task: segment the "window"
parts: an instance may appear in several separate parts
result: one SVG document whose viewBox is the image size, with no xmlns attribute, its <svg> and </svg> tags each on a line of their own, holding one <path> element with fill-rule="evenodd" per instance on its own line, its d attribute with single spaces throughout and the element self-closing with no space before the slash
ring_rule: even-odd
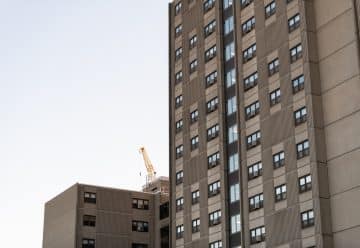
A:
<svg viewBox="0 0 360 248">
<path fill-rule="evenodd" d="M 176 15 L 180 14 L 182 7 L 182 2 L 181 1 L 175 5 L 175 15 Z"/>
<path fill-rule="evenodd" d="M 194 205 L 198 203 L 199 203 L 200 199 L 200 192 L 201 191 L 197 190 L 193 192 L 192 193 L 192 204 Z"/>
<path fill-rule="evenodd" d="M 234 42 L 229 43 L 231 44 L 226 45 L 225 50 L 225 61 L 228 61 L 235 56 L 235 47 Z"/>
<path fill-rule="evenodd" d="M 95 227 L 96 223 L 96 216 L 86 215 L 84 215 L 83 218 L 83 225 L 86 226 Z"/>
<path fill-rule="evenodd" d="M 260 108 L 260 106 L 259 101 L 255 101 L 257 102 L 254 102 L 246 107 L 245 106 L 245 110 L 246 120 L 248 120 L 254 117 L 258 114 L 259 114 Z"/>
<path fill-rule="evenodd" d="M 300 14 L 297 14 L 295 15 L 288 20 L 288 26 L 289 32 L 291 32 L 298 28 L 300 25 Z"/>
<path fill-rule="evenodd" d="M 182 33 L 182 24 L 178 24 L 180 25 L 176 26 L 175 31 L 175 37 L 179 37 Z"/>
<path fill-rule="evenodd" d="M 175 82 L 177 83 L 181 82 L 183 78 L 183 74 L 182 71 L 180 71 L 176 73 L 175 76 Z"/>
<path fill-rule="evenodd" d="M 241 7 L 242 9 L 248 6 L 249 5 L 254 1 L 252 0 L 241 0 Z"/>
<path fill-rule="evenodd" d="M 295 94 L 300 91 L 304 89 L 304 75 L 300 75 L 300 76 L 292 80 L 292 84 L 293 94 Z"/>
<path fill-rule="evenodd" d="M 239 183 L 237 183 L 235 184 L 230 186 L 230 203 L 235 203 L 233 202 L 239 201 L 240 197 L 240 187 Z"/>
<path fill-rule="evenodd" d="M 133 220 L 132 223 L 132 231 L 141 232 L 148 232 L 149 228 L 149 223 L 144 221 L 139 221 Z"/>
<path fill-rule="evenodd" d="M 244 79 L 244 90 L 246 91 L 256 86 L 258 82 L 258 74 L 259 73 L 255 72 Z"/>
<path fill-rule="evenodd" d="M 217 225 L 221 223 L 221 211 L 219 210 L 214 212 L 213 212 L 209 214 L 209 226 L 213 226 Z"/>
<path fill-rule="evenodd" d="M 210 10 L 214 7 L 215 3 L 215 0 L 205 0 L 203 5 L 204 11 L 204 13 L 208 12 Z"/>
<path fill-rule="evenodd" d="M 231 234 L 233 234 L 237 233 L 241 231 L 241 225 L 240 214 L 236 214 L 238 215 L 231 216 Z"/>
<path fill-rule="evenodd" d="M 309 141 L 307 140 L 301 142 L 296 145 L 297 149 L 297 159 L 300 159 L 309 155 Z"/>
<path fill-rule="evenodd" d="M 263 208 L 263 193 L 259 194 L 258 194 L 249 198 L 249 211 L 252 212 L 250 211 L 255 211 L 259 209 Z"/>
<path fill-rule="evenodd" d="M 277 104 L 281 101 L 281 93 L 280 88 L 279 88 L 275 90 L 270 93 L 270 106 L 273 106 Z"/>
<path fill-rule="evenodd" d="M 220 181 L 217 181 L 208 185 L 208 196 L 209 198 L 217 195 L 220 193 Z"/>
<path fill-rule="evenodd" d="M 226 35 L 233 31 L 234 25 L 233 16 L 231 16 L 227 18 L 224 23 L 224 35 Z"/>
<path fill-rule="evenodd" d="M 95 240 L 93 239 L 89 239 L 85 238 L 83 239 L 82 240 L 82 248 L 95 248 Z"/>
<path fill-rule="evenodd" d="M 218 152 L 215 153 L 209 156 L 208 156 L 207 160 L 208 158 L 208 167 L 209 169 L 214 167 L 218 165 L 220 161 L 220 153 Z"/>
<path fill-rule="evenodd" d="M 200 219 L 198 218 L 199 219 L 192 220 L 192 233 L 195 233 L 200 231 Z"/>
<path fill-rule="evenodd" d="M 271 61 L 268 65 L 268 75 L 271 76 L 277 73 L 278 71 L 279 73 L 279 61 L 277 57 L 275 60 Z"/>
<path fill-rule="evenodd" d="M 159 209 L 160 215 L 159 213 L 160 219 L 161 220 L 169 217 L 169 202 L 164 202 L 166 203 L 161 204 Z"/>
<path fill-rule="evenodd" d="M 182 211 L 183 209 L 184 202 L 184 198 L 183 197 L 179 197 L 181 198 L 176 199 L 176 212 Z"/>
<path fill-rule="evenodd" d="M 223 8 L 224 10 L 232 6 L 233 2 L 233 0 L 223 0 Z"/>
<path fill-rule="evenodd" d="M 255 27 L 255 17 L 253 16 L 242 24 L 242 34 L 243 36 L 252 31 Z"/>
<path fill-rule="evenodd" d="M 234 96 L 230 98 L 227 101 L 227 114 L 228 116 L 231 115 L 236 112 L 237 108 L 236 101 L 236 96 Z"/>
<path fill-rule="evenodd" d="M 310 174 L 303 176 L 299 178 L 299 192 L 302 193 L 309 191 L 312 189 L 312 179 Z"/>
<path fill-rule="evenodd" d="M 247 137 L 247 148 L 248 150 L 257 146 L 260 144 L 260 140 L 261 136 L 260 131 L 258 131 L 248 136 Z"/>
<path fill-rule="evenodd" d="M 180 95 L 176 97 L 175 100 L 175 107 L 177 108 L 181 106 L 182 106 L 183 98 L 183 97 L 184 96 Z"/>
<path fill-rule="evenodd" d="M 183 155 L 183 149 L 184 149 L 183 145 L 178 145 L 180 146 L 176 147 L 176 159 L 181 158 Z"/>
<path fill-rule="evenodd" d="M 293 1 L 294 0 L 286 0 L 287 3 L 289 3 Z"/>
<path fill-rule="evenodd" d="M 275 187 L 275 202 L 278 202 L 286 199 L 286 190 L 287 192 L 286 185 L 285 184 Z"/>
<path fill-rule="evenodd" d="M 302 46 L 303 45 L 299 44 L 294 47 L 290 49 L 290 59 L 291 63 L 295 62 L 296 61 L 302 57 Z"/>
<path fill-rule="evenodd" d="M 209 244 L 209 248 L 222 248 L 222 241 L 220 240 L 213 242 Z"/>
<path fill-rule="evenodd" d="M 294 112 L 295 125 L 297 126 L 307 121 L 307 111 L 306 107 L 303 107 L 299 109 Z"/>
<path fill-rule="evenodd" d="M 135 197 L 132 201 L 132 208 L 135 209 L 148 210 L 149 208 L 149 200 L 139 199 L 135 199 Z"/>
<path fill-rule="evenodd" d="M 175 60 L 179 60 L 182 56 L 183 50 L 181 46 L 180 48 L 176 49 L 175 54 Z"/>
<path fill-rule="evenodd" d="M 199 113 L 197 109 L 193 111 L 190 113 L 190 123 L 192 124 L 196 122 L 197 120 L 198 122 L 199 114 Z"/>
<path fill-rule="evenodd" d="M 210 113 L 216 110 L 218 106 L 218 98 L 216 97 L 207 102 L 207 113 Z"/>
<path fill-rule="evenodd" d="M 183 183 L 183 175 L 184 177 L 183 172 L 184 171 L 180 171 L 176 173 L 176 185 L 178 185 L 182 183 Z"/>
<path fill-rule="evenodd" d="M 235 85 L 236 81 L 236 72 L 234 68 L 230 70 L 231 71 L 226 72 L 225 79 L 226 83 L 226 87 L 228 88 L 232 86 L 233 85 Z"/>
<path fill-rule="evenodd" d="M 259 243 L 265 241 L 265 228 L 263 225 L 262 227 L 258 227 L 250 230 L 250 243 L 253 244 Z"/>
<path fill-rule="evenodd" d="M 96 193 L 89 192 L 85 192 L 84 195 L 84 201 L 85 203 L 89 203 L 96 204 Z"/>
<path fill-rule="evenodd" d="M 196 71 L 197 69 L 198 63 L 197 59 L 196 59 L 192 61 L 189 66 L 190 70 L 190 74 Z"/>
<path fill-rule="evenodd" d="M 213 59 L 216 55 L 216 45 L 212 47 L 205 52 L 205 62 L 207 62 Z"/>
<path fill-rule="evenodd" d="M 309 211 L 302 212 L 301 215 L 301 224 L 302 228 L 306 228 L 309 227 L 314 226 L 315 222 L 314 224 L 314 214 L 313 210 L 307 210 Z"/>
<path fill-rule="evenodd" d="M 217 71 L 213 71 L 213 72 L 206 76 L 205 78 L 205 82 L 206 88 L 211 86 L 212 85 L 217 82 Z"/>
<path fill-rule="evenodd" d="M 184 225 L 179 225 L 177 226 L 176 227 L 176 239 L 180 239 L 183 238 L 184 232 Z"/>
<path fill-rule="evenodd" d="M 196 47 L 197 43 L 197 35 L 195 35 L 191 37 L 189 41 L 189 48 L 190 50 Z"/>
<path fill-rule="evenodd" d="M 191 151 L 192 151 L 198 148 L 199 146 L 199 136 L 194 136 L 196 137 L 191 138 Z"/>
<path fill-rule="evenodd" d="M 253 164 L 248 167 L 248 180 L 251 180 L 256 178 L 262 175 L 262 163 L 260 162 L 256 162 L 258 163 Z"/>
<path fill-rule="evenodd" d="M 209 36 L 215 31 L 216 27 L 216 20 L 211 21 L 209 24 L 208 24 L 205 26 L 204 31 L 205 38 Z"/>
<path fill-rule="evenodd" d="M 234 125 L 230 127 L 229 126 L 228 133 L 228 144 L 230 144 L 238 140 L 238 135 L 237 126 L 236 124 Z"/>
<path fill-rule="evenodd" d="M 217 124 L 213 126 L 208 129 L 207 130 L 207 141 L 210 141 L 216 138 L 217 136 L 218 138 L 219 132 L 219 125 Z"/>
<path fill-rule="evenodd" d="M 148 245 L 146 244 L 136 243 L 132 243 L 132 248 L 148 248 Z"/>
<path fill-rule="evenodd" d="M 253 44 L 244 51 L 243 52 L 243 63 L 246 63 L 247 62 L 256 56 L 256 44 Z"/>
<path fill-rule="evenodd" d="M 275 14 L 276 10 L 276 5 L 275 1 L 272 1 L 271 3 L 265 6 L 265 17 L 266 19 L 270 17 L 274 14 Z"/>
<path fill-rule="evenodd" d="M 176 125 L 176 131 L 175 129 L 176 133 L 180 132 L 183 128 L 183 120 L 182 119 L 178 121 L 177 120 L 175 127 Z"/>
<path fill-rule="evenodd" d="M 285 156 L 283 151 L 280 152 L 273 155 L 273 165 L 274 169 L 280 168 L 281 167 L 285 165 Z"/>
<path fill-rule="evenodd" d="M 234 154 L 229 156 L 228 163 L 229 169 L 229 173 L 231 173 L 238 170 L 239 168 L 239 158 L 238 153 L 236 153 Z"/>
</svg>

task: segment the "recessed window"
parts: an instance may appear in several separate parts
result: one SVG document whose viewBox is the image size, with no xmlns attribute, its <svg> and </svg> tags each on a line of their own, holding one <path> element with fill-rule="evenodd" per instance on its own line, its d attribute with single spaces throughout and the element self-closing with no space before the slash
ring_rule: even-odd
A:
<svg viewBox="0 0 360 248">
<path fill-rule="evenodd" d="M 95 240 L 93 239 L 84 238 L 83 240 L 82 238 L 82 248 L 95 248 Z"/>
<path fill-rule="evenodd" d="M 218 108 L 218 97 L 216 97 L 207 102 L 206 106 L 207 113 L 210 113 L 214 111 Z"/>
<path fill-rule="evenodd" d="M 285 184 L 275 187 L 275 202 L 278 202 L 286 199 L 286 197 L 287 189 Z"/>
<path fill-rule="evenodd" d="M 241 230 L 241 221 L 240 214 L 236 214 L 236 215 L 231 216 L 231 225 L 230 230 L 231 234 L 239 233 Z"/>
<path fill-rule="evenodd" d="M 233 2 L 233 0 L 223 0 L 223 8 L 224 10 L 232 6 Z"/>
<path fill-rule="evenodd" d="M 213 154 L 211 154 L 211 155 L 207 157 L 208 161 L 208 167 L 209 169 L 214 167 L 218 165 L 220 162 L 220 154 L 221 153 L 217 152 Z"/>
<path fill-rule="evenodd" d="M 235 56 L 235 47 L 234 42 L 229 43 L 231 44 L 226 45 L 225 50 L 225 61 L 228 61 Z"/>
<path fill-rule="evenodd" d="M 176 227 L 176 239 L 180 239 L 183 238 L 184 234 L 184 225 L 179 225 L 177 226 Z"/>
<path fill-rule="evenodd" d="M 198 64 L 198 60 L 196 59 L 192 61 L 189 66 L 190 72 L 190 74 L 196 71 L 197 69 Z"/>
<path fill-rule="evenodd" d="M 83 224 L 84 226 L 95 227 L 96 225 L 96 216 L 88 215 L 84 215 L 83 218 Z"/>
<path fill-rule="evenodd" d="M 198 219 L 192 220 L 192 233 L 195 233 L 200 231 L 200 218 L 196 218 Z"/>
<path fill-rule="evenodd" d="M 248 150 L 253 148 L 259 145 L 260 145 L 260 140 L 261 136 L 260 131 L 257 131 L 257 132 L 250 134 L 252 135 L 247 136 L 247 148 Z"/>
<path fill-rule="evenodd" d="M 178 185 L 182 183 L 183 183 L 183 178 L 184 176 L 183 171 L 180 171 L 176 173 L 176 185 Z"/>
<path fill-rule="evenodd" d="M 279 152 L 273 155 L 273 165 L 274 169 L 280 168 L 281 167 L 285 165 L 285 156 L 284 151 L 280 151 L 282 152 Z"/>
<path fill-rule="evenodd" d="M 200 191 L 198 190 L 194 191 L 192 193 L 192 204 L 194 205 L 198 203 L 199 203 L 200 199 Z"/>
<path fill-rule="evenodd" d="M 295 94 L 300 91 L 304 89 L 304 75 L 301 75 L 292 80 L 292 84 L 293 94 Z"/>
<path fill-rule="evenodd" d="M 294 47 L 290 49 L 290 59 L 291 63 L 295 62 L 296 61 L 302 57 L 302 46 L 303 45 L 299 44 Z"/>
<path fill-rule="evenodd" d="M 288 20 L 288 26 L 289 32 L 291 32 L 298 28 L 300 25 L 300 14 L 297 14 L 295 15 Z"/>
<path fill-rule="evenodd" d="M 265 240 L 266 235 L 265 231 L 265 227 L 263 225 L 262 227 L 258 227 L 250 230 L 250 243 L 252 244 L 261 243 L 259 242 L 264 242 Z"/>
<path fill-rule="evenodd" d="M 276 59 L 275 59 L 269 63 L 268 64 L 268 75 L 271 76 L 277 73 L 278 71 L 279 73 L 279 61 L 277 57 Z"/>
<path fill-rule="evenodd" d="M 180 83 L 182 81 L 183 77 L 183 73 L 184 72 L 180 71 L 176 73 L 175 76 L 175 81 L 176 83 Z"/>
<path fill-rule="evenodd" d="M 236 72 L 234 68 L 230 70 L 231 71 L 226 72 L 225 79 L 226 83 L 226 87 L 228 88 L 236 84 Z"/>
<path fill-rule="evenodd" d="M 252 0 L 241 0 L 240 5 L 241 3 L 241 8 L 243 9 L 249 5 L 254 1 Z"/>
<path fill-rule="evenodd" d="M 159 208 L 159 212 L 160 220 L 162 220 L 169 217 L 169 212 L 170 212 L 169 208 L 170 210 L 169 202 L 164 202 L 166 203 L 161 204 Z"/>
<path fill-rule="evenodd" d="M 177 121 L 175 125 L 176 129 L 176 131 L 175 129 L 176 133 L 180 132 L 183 128 L 183 120 L 182 119 L 178 121 Z"/>
<path fill-rule="evenodd" d="M 246 120 L 248 120 L 254 117 L 258 114 L 259 114 L 260 110 L 260 106 L 259 101 L 257 101 L 245 107 L 245 110 Z"/>
<path fill-rule="evenodd" d="M 217 124 L 207 129 L 207 141 L 210 141 L 218 137 L 219 133 L 219 125 Z"/>
<path fill-rule="evenodd" d="M 235 203 L 233 202 L 239 201 L 240 197 L 240 187 L 239 183 L 235 183 L 237 184 L 230 185 L 230 203 Z"/>
<path fill-rule="evenodd" d="M 253 164 L 248 167 L 248 180 L 251 180 L 256 178 L 262 175 L 262 163 L 260 162 L 256 162 L 258 163 Z"/>
<path fill-rule="evenodd" d="M 148 248 L 148 245 L 147 244 L 137 243 L 132 243 L 132 248 Z"/>
<path fill-rule="evenodd" d="M 243 36 L 252 31 L 255 27 L 255 17 L 252 17 L 246 21 L 242 24 L 242 34 Z"/>
<path fill-rule="evenodd" d="M 147 210 L 149 209 L 149 200 L 142 199 L 138 199 L 134 198 L 132 201 L 132 208 L 136 209 Z"/>
<path fill-rule="evenodd" d="M 273 1 L 272 2 L 265 6 L 265 17 L 266 19 L 270 17 L 274 14 L 275 14 L 276 10 L 276 3 L 277 2 Z"/>
<path fill-rule="evenodd" d="M 237 126 L 236 124 L 228 128 L 228 144 L 231 144 L 238 140 L 238 133 Z"/>
<path fill-rule="evenodd" d="M 302 193 L 309 191 L 312 189 L 312 179 L 310 174 L 303 176 L 299 178 L 299 192 Z"/>
<path fill-rule="evenodd" d="M 236 96 L 232 96 L 234 97 L 230 97 L 227 101 L 227 115 L 229 116 L 235 113 L 236 113 L 237 109 L 236 100 Z"/>
<path fill-rule="evenodd" d="M 205 82 L 206 88 L 209 87 L 217 82 L 217 71 L 213 71 L 212 73 L 208 74 L 205 78 Z"/>
<path fill-rule="evenodd" d="M 175 52 L 175 60 L 179 60 L 182 56 L 183 50 L 181 46 L 180 48 L 176 49 Z"/>
<path fill-rule="evenodd" d="M 220 181 L 217 181 L 208 185 L 208 196 L 209 198 L 217 195 L 220 194 Z"/>
<path fill-rule="evenodd" d="M 209 214 L 209 226 L 213 226 L 217 225 L 221 223 L 221 211 L 219 210 L 216 211 Z"/>
<path fill-rule="evenodd" d="M 184 146 L 182 145 L 180 145 L 176 147 L 176 159 L 181 158 L 183 156 L 183 152 Z"/>
<path fill-rule="evenodd" d="M 197 43 L 197 35 L 195 35 L 191 37 L 189 41 L 189 48 L 190 50 L 196 47 Z"/>
<path fill-rule="evenodd" d="M 256 72 L 248 76 L 249 77 L 244 78 L 244 90 L 246 91 L 256 86 L 258 82 L 258 73 Z"/>
<path fill-rule="evenodd" d="M 253 196 L 249 198 L 249 211 L 252 212 L 250 211 L 255 211 L 259 209 L 263 208 L 263 193 L 259 194 Z"/>
<path fill-rule="evenodd" d="M 199 146 L 199 136 L 194 136 L 196 137 L 191 138 L 191 151 L 192 151 L 198 148 Z"/>
<path fill-rule="evenodd" d="M 306 122 L 307 120 L 307 111 L 306 107 L 303 107 L 299 109 L 294 112 L 295 125 L 297 126 L 301 124 Z"/>
<path fill-rule="evenodd" d="M 256 44 L 254 44 L 252 45 L 243 51 L 243 63 L 245 63 L 249 61 L 256 56 Z"/>
<path fill-rule="evenodd" d="M 190 123 L 192 124 L 198 121 L 199 117 L 199 113 L 197 109 L 193 111 L 190 113 Z"/>
<path fill-rule="evenodd" d="M 205 52 L 205 62 L 207 62 L 213 59 L 216 55 L 216 45 L 212 47 Z"/>
<path fill-rule="evenodd" d="M 139 232 L 148 232 L 149 230 L 149 223 L 145 221 L 141 221 L 133 220 L 132 223 L 132 231 Z"/>
<path fill-rule="evenodd" d="M 181 13 L 182 7 L 182 2 L 181 1 L 175 5 L 175 15 L 177 15 Z"/>
<path fill-rule="evenodd" d="M 209 36 L 215 31 L 216 27 L 216 20 L 214 20 L 212 21 L 205 26 L 204 31 L 205 38 Z"/>
<path fill-rule="evenodd" d="M 313 226 L 314 226 L 315 222 L 314 221 L 314 214 L 313 210 L 307 210 L 309 211 L 302 212 L 301 215 L 301 224 L 302 228 L 307 228 Z"/>
<path fill-rule="evenodd" d="M 176 199 L 176 212 L 182 211 L 183 209 L 184 202 L 184 198 L 183 197 L 179 197 L 181 198 Z"/>
<path fill-rule="evenodd" d="M 209 244 L 209 248 L 222 248 L 223 246 L 222 245 L 222 241 L 220 240 L 213 242 Z"/>
<path fill-rule="evenodd" d="M 238 170 L 239 168 L 239 157 L 238 153 L 237 153 L 230 155 L 228 161 L 228 165 L 229 173 L 232 173 Z"/>
<path fill-rule="evenodd" d="M 279 88 L 275 90 L 270 93 L 270 106 L 273 106 L 279 103 L 280 103 L 281 99 L 281 93 L 280 88 Z"/>
<path fill-rule="evenodd" d="M 224 23 L 224 35 L 226 35 L 233 31 L 234 25 L 234 23 L 233 16 L 231 16 L 227 18 Z"/>
<path fill-rule="evenodd" d="M 85 192 L 84 195 L 84 201 L 85 203 L 89 203 L 96 204 L 96 193 L 90 192 Z"/>
<path fill-rule="evenodd" d="M 183 101 L 183 97 L 184 96 L 180 95 L 176 97 L 175 100 L 175 108 L 180 108 L 178 107 L 182 106 Z"/>
<path fill-rule="evenodd" d="M 182 33 L 182 28 L 183 28 L 182 24 L 179 24 L 179 25 L 175 27 L 175 37 L 179 37 Z"/>
<path fill-rule="evenodd" d="M 300 159 L 309 155 L 309 141 L 307 140 L 301 142 L 296 145 L 297 151 L 297 159 Z"/>
<path fill-rule="evenodd" d="M 209 11 L 215 6 L 215 0 L 205 0 L 203 5 L 204 13 L 205 13 Z"/>
</svg>

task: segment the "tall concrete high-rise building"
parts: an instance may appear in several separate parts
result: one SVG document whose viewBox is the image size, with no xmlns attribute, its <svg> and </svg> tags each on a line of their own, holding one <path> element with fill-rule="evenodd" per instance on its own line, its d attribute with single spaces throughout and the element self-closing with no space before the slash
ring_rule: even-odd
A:
<svg viewBox="0 0 360 248">
<path fill-rule="evenodd" d="M 183 247 L 218 248 L 222 247 L 341 248 L 360 248 L 360 47 L 359 28 L 360 0 L 174 0 L 169 6 L 169 67 L 170 169 L 171 247 Z"/>
</svg>

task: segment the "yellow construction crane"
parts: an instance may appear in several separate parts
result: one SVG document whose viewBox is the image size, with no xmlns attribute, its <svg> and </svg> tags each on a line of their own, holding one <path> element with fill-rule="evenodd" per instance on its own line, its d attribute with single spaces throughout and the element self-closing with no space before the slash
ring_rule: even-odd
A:
<svg viewBox="0 0 360 248">
<path fill-rule="evenodd" d="M 152 164 L 147 153 L 145 148 L 143 147 L 142 146 L 139 150 L 139 152 L 142 154 L 144 161 L 147 172 L 146 181 L 147 186 L 149 184 L 155 179 L 156 173 Z"/>
</svg>

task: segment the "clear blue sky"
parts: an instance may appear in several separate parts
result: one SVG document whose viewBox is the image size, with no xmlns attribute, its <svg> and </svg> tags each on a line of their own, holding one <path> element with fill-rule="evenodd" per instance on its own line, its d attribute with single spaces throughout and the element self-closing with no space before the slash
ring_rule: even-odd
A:
<svg viewBox="0 0 360 248">
<path fill-rule="evenodd" d="M 110 0 L 0 0 L 0 192 L 1 196 L 0 213 L 1 247 L 41 247 L 44 203 L 76 182 L 134 189 L 139 189 L 145 180 L 138 175 L 140 170 L 144 172 L 144 165 L 137 148 L 145 144 L 159 175 L 168 175 L 168 80 L 167 61 L 168 57 L 167 24 L 168 0 L 155 1 L 143 0 L 134 1 Z"/>
</svg>

